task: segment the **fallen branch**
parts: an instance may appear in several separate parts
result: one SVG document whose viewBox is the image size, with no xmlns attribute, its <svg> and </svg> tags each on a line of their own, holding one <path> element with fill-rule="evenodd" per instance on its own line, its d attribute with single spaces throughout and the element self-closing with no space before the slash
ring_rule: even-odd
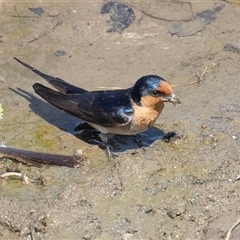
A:
<svg viewBox="0 0 240 240">
<path fill-rule="evenodd" d="M 32 166 L 41 167 L 41 164 L 52 164 L 61 166 L 65 166 L 73 168 L 77 168 L 81 165 L 83 165 L 83 161 L 86 159 L 82 156 L 74 156 L 64 155 L 54 154 L 35 152 L 26 150 L 16 149 L 4 146 L 0 146 L 0 153 L 3 157 L 16 160 L 27 165 Z"/>
</svg>

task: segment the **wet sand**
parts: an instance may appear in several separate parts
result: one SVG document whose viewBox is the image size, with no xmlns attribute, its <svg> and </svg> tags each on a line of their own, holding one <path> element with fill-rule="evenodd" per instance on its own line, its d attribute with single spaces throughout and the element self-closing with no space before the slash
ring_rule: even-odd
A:
<svg viewBox="0 0 240 240">
<path fill-rule="evenodd" d="M 36 3 L 12 2 L 1 3 L 0 8 L 0 87 L 1 95 L 0 102 L 4 109 L 3 119 L 0 120 L 0 141 L 11 147 L 43 152 L 71 155 L 81 151 L 87 159 L 84 166 L 77 169 L 45 165 L 41 168 L 29 167 L 10 160 L 0 161 L 0 172 L 5 173 L 7 168 L 16 169 L 34 179 L 41 177 L 43 184 L 27 184 L 16 178 L 0 179 L 0 239 L 178 239 L 224 239 L 229 229 L 239 218 L 239 181 L 233 182 L 240 173 L 240 158 L 239 151 L 240 137 L 239 69 L 240 56 L 237 52 L 225 51 L 223 46 L 239 38 L 240 26 L 240 6 L 225 2 L 215 3 L 210 1 L 202 3 L 162 5 L 154 1 L 150 3 L 123 2 L 134 11 L 135 19 L 126 27 L 117 25 L 113 26 L 115 9 L 101 15 L 103 1 L 87 3 L 72 2 L 58 3 L 34 2 Z M 41 99 L 33 91 L 32 84 L 36 82 L 48 85 L 43 80 L 13 60 L 14 56 L 50 75 L 59 77 L 75 85 L 91 90 L 97 90 L 107 88 L 126 88 L 132 86 L 142 75 L 153 74 L 162 76 L 172 84 L 176 95 L 183 103 L 178 105 L 167 104 L 152 131 L 141 135 L 148 146 L 145 151 L 138 147 L 132 138 L 114 138 L 113 143 L 120 153 L 119 157 L 109 160 L 103 150 L 92 143 L 100 141 L 96 134 L 91 135 L 91 142 L 85 142 L 73 131 L 81 121 L 55 108 Z M 214 20 L 204 26 L 191 17 L 206 10 L 211 10 L 223 5 L 222 9 L 214 15 Z M 181 37 L 168 32 L 174 25 L 173 19 L 178 21 L 186 20 L 189 36 Z M 171 131 L 175 131 L 180 137 L 167 143 L 158 138 Z M 231 239 L 239 239 L 240 226 L 232 230 Z M 28 9 L 42 7 L 43 12 L 39 15 Z"/>
</svg>

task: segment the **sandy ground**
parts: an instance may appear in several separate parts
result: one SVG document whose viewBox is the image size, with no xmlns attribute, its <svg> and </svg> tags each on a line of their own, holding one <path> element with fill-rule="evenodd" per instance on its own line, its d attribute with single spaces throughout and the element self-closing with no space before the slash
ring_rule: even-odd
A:
<svg viewBox="0 0 240 240">
<path fill-rule="evenodd" d="M 17 169 L 32 178 L 42 177 L 43 184 L 26 184 L 18 179 L 1 179 L 0 184 L 0 239 L 170 239 L 224 239 L 232 225 L 240 218 L 239 181 L 233 182 L 240 173 L 240 109 L 239 68 L 240 56 L 237 52 L 225 51 L 224 46 L 238 38 L 240 30 L 240 6 L 225 2 L 178 3 L 144 2 L 124 2 L 134 11 L 135 20 L 130 10 L 129 26 L 115 25 L 117 18 L 117 2 L 114 9 L 103 9 L 104 1 L 52 3 L 41 1 L 33 3 L 10 2 L 0 3 L 0 87 L 1 95 L 0 102 L 4 108 L 4 115 L 0 122 L 0 141 L 11 147 L 46 152 L 64 154 L 73 154 L 80 151 L 88 158 L 83 167 L 76 169 L 55 166 L 27 167 L 14 161 L 3 159 L 0 164 L 0 172 L 5 173 L 7 168 Z M 116 87 L 123 88 L 131 86 L 140 76 L 154 74 L 164 77 L 173 85 L 176 96 L 181 99 L 182 105 L 174 106 L 168 103 L 155 126 L 153 136 L 150 131 L 142 135 L 148 146 L 146 151 L 128 143 L 129 139 L 115 141 L 116 148 L 121 150 L 118 158 L 108 160 L 104 151 L 96 145 L 87 143 L 74 135 L 74 129 L 81 121 L 53 107 L 42 100 L 33 92 L 32 85 L 35 82 L 45 83 L 42 79 L 32 73 L 13 60 L 15 56 L 50 75 L 57 76 L 71 83 L 90 90 Z M 157 136 L 170 131 L 178 132 L 180 138 L 167 142 L 156 140 Z M 185 38 L 168 32 L 179 27 L 183 26 Z M 240 227 L 236 227 L 231 234 L 231 239 L 239 239 Z M 42 7 L 43 13 L 39 15 L 28 9 Z M 199 17 L 204 12 L 207 16 L 207 21 Z"/>
</svg>

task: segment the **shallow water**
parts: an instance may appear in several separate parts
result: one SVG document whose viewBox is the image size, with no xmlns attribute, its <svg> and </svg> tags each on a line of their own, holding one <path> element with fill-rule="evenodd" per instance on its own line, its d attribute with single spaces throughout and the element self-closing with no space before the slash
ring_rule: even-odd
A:
<svg viewBox="0 0 240 240">
<path fill-rule="evenodd" d="M 194 35 L 181 38 L 168 32 L 173 23 L 159 19 L 170 17 L 174 12 L 179 20 L 191 17 L 189 6 L 172 3 L 163 7 L 160 2 L 142 3 L 123 2 L 133 9 L 136 19 L 122 32 L 107 32 L 111 27 L 110 14 L 100 14 L 104 1 L 87 3 L 72 2 L 58 3 L 36 2 L 32 3 L 8 2 L 0 4 L 0 25 L 2 38 L 0 44 L 0 102 L 4 108 L 4 115 L 0 122 L 0 141 L 11 147 L 61 154 L 73 154 L 80 151 L 88 158 L 83 167 L 76 169 L 46 165 L 41 168 L 28 167 L 9 160 L 1 162 L 0 169 L 4 173 L 7 167 L 16 168 L 33 178 L 42 178 L 43 185 L 33 184 L 27 185 L 18 179 L 1 180 L 0 211 L 0 239 L 142 239 L 219 239 L 224 237 L 231 226 L 239 217 L 239 182 L 231 183 L 239 174 L 240 105 L 239 80 L 240 71 L 239 67 L 240 55 L 234 52 L 224 51 L 224 45 L 239 37 L 240 7 L 225 2 L 225 7 L 216 15 L 216 19 Z M 33 91 L 32 84 L 38 82 L 46 84 L 43 80 L 23 67 L 13 60 L 14 56 L 50 75 L 56 76 L 81 87 L 91 90 L 97 90 L 107 88 L 126 88 L 133 85 L 136 80 L 143 75 L 154 74 L 164 77 L 173 85 L 176 96 L 182 101 L 182 105 L 167 104 L 154 128 L 140 136 L 146 146 L 146 150 L 140 149 L 134 138 L 114 136 L 110 141 L 116 152 L 120 153 L 117 158 L 108 160 L 105 152 L 95 144 L 100 140 L 95 132 L 73 131 L 82 121 L 59 110 L 40 99 Z M 210 1 L 202 3 L 192 3 L 193 11 L 197 13 L 216 8 L 218 4 Z M 180 137 L 169 142 L 161 141 L 164 134 L 172 131 L 178 133 Z M 42 7 L 44 12 L 40 17 L 27 8 Z M 240 229 L 236 228 L 232 234 L 232 239 L 238 239 Z M 61 56 L 55 54 L 59 50 L 67 53 Z M 152 17 L 159 13 L 164 9 L 161 16 Z"/>
</svg>

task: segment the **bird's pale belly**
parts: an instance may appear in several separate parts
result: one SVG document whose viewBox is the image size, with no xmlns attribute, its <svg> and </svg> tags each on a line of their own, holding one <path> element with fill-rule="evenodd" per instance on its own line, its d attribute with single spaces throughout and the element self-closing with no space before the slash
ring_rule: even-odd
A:
<svg viewBox="0 0 240 240">
<path fill-rule="evenodd" d="M 94 128 L 98 130 L 102 133 L 105 134 L 110 134 L 127 135 L 134 135 L 145 131 L 150 127 L 148 126 L 144 126 L 138 127 L 131 123 L 128 124 L 123 126 L 113 127 L 105 127 L 95 124 L 91 123 L 87 123 L 90 125 Z"/>
<path fill-rule="evenodd" d="M 162 102 L 160 106 L 157 110 L 155 109 L 150 109 L 146 107 L 135 107 L 135 111 L 134 115 L 132 119 L 128 124 L 116 127 L 105 127 L 92 123 L 87 123 L 104 134 L 109 134 L 107 133 L 122 135 L 134 135 L 143 132 L 147 130 L 151 127 L 153 126 L 160 114 L 164 106 Z"/>
</svg>

